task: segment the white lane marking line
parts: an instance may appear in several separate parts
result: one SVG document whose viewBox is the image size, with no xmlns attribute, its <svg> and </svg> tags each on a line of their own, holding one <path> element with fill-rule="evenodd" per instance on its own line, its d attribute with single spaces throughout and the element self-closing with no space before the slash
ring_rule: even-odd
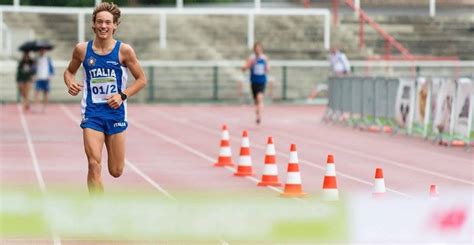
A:
<svg viewBox="0 0 474 245">
<path fill-rule="evenodd" d="M 177 199 L 170 194 L 155 181 L 147 175 L 144 173 L 137 167 L 133 164 L 126 158 L 125 157 L 125 161 L 126 165 L 130 167 L 135 173 L 141 177 L 155 188 L 162 193 L 167 197 L 172 200 L 176 200 Z M 61 103 L 60 107 L 62 110 L 72 121 L 77 122 L 80 120 L 76 117 L 62 104 Z"/>
<path fill-rule="evenodd" d="M 188 122 L 184 122 L 179 120 L 174 120 L 172 116 L 164 112 L 152 111 L 152 113 L 157 114 L 161 114 L 162 117 L 168 120 L 177 122 L 183 124 L 189 125 L 189 126 L 211 134 L 218 135 L 221 133 L 215 132 L 205 127 Z M 344 173 L 339 172 L 338 170 L 337 174 L 348 179 L 361 183 L 371 186 L 375 185 L 372 183 Z M 306 160 L 299 158 L 300 162 L 310 167 L 317 168 L 325 171 L 325 167 L 316 164 Z M 402 196 L 410 198 L 414 198 L 414 196 L 395 190 L 391 188 L 385 188 L 389 191 Z M 253 147 L 254 146 L 265 151 L 266 147 L 262 145 L 253 143 Z M 277 153 L 277 155 L 286 158 L 290 157 L 282 153 Z M 236 142 L 239 140 L 231 139 L 232 141 Z"/>
<path fill-rule="evenodd" d="M 423 148 L 416 149 L 425 153 L 433 154 L 444 157 L 458 160 L 463 162 L 463 164 L 467 164 L 472 165 L 472 160 L 452 155 L 450 155 L 438 152 L 434 152 L 430 150 Z M 327 126 L 328 125 L 320 120 L 315 120 L 315 116 L 313 115 L 312 117 L 299 120 L 295 120 L 287 119 L 281 120 L 278 122 L 284 121 L 286 124 L 288 121 L 301 122 L 305 123 L 305 125 L 313 125 L 315 124 Z M 390 145 L 391 146 L 395 146 L 398 144 L 394 142 L 385 142 L 385 143 Z M 207 115 L 208 118 L 212 116 L 213 115 Z M 198 109 L 194 109 L 195 112 Z M 409 139 L 411 138 L 406 138 Z"/>
<path fill-rule="evenodd" d="M 143 130 L 144 131 L 161 138 L 166 141 L 175 145 L 183 149 L 212 163 L 215 162 L 215 159 L 199 151 L 195 150 L 195 149 L 168 136 L 154 130 L 148 127 L 137 121 L 133 120 L 132 125 Z M 249 179 L 254 182 L 259 183 L 258 179 L 255 178 L 247 175 L 247 179 Z M 280 189 L 270 186 L 267 187 L 279 193 L 283 192 Z M 233 173 L 235 172 L 235 169 L 231 167 L 227 166 L 224 168 L 226 169 Z"/>
<path fill-rule="evenodd" d="M 349 154 L 352 154 L 361 157 L 368 157 L 374 160 L 386 162 L 386 163 L 414 171 L 420 172 L 426 174 L 430 174 L 434 176 L 451 180 L 460 182 L 465 184 L 474 185 L 473 181 L 458 178 L 448 175 L 415 167 L 410 165 L 395 161 L 386 158 L 374 156 L 362 153 L 356 151 L 346 150 L 346 148 L 341 147 L 334 144 L 329 144 L 318 141 L 303 138 L 299 136 L 295 136 L 284 133 L 280 133 L 280 134 L 288 137 L 292 137 L 296 139 L 295 137 L 323 146 L 344 151 Z M 432 153 L 445 157 L 451 157 L 451 158 L 463 161 L 470 161 L 466 159 L 444 154 L 434 152 L 430 152 L 421 148 L 420 150 L 425 152 Z M 212 117 L 214 116 L 209 114 L 205 117 Z M 200 114 L 203 116 L 203 112 L 201 110 Z M 274 128 L 281 130 L 281 128 L 273 127 Z"/>
<path fill-rule="evenodd" d="M 339 171 L 338 170 L 336 174 L 345 178 L 358 182 L 363 183 L 370 186 L 374 186 L 374 183 L 360 179 L 344 173 L 342 173 Z M 300 162 L 305 164 L 308 166 L 310 166 L 321 169 L 322 170 L 326 170 L 326 168 L 318 165 L 316 164 L 300 158 Z M 398 191 L 394 189 L 390 188 L 387 187 L 386 190 L 408 198 L 414 198 L 414 196 Z"/>
<path fill-rule="evenodd" d="M 133 164 L 126 159 L 125 158 L 125 163 L 134 171 L 140 176 L 143 178 L 154 187 L 157 189 L 170 199 L 176 201 L 176 198 L 171 195 L 156 182 L 147 175 L 144 173 Z"/>
<path fill-rule="evenodd" d="M 278 131 L 275 135 L 279 134 L 288 137 L 295 139 L 301 140 L 330 148 L 336 149 L 345 152 L 345 153 L 354 155 L 375 160 L 400 167 L 419 172 L 426 174 L 430 174 L 434 176 L 451 180 L 460 182 L 466 184 L 474 185 L 474 182 L 467 180 L 462 179 L 432 171 L 427 170 L 420 168 L 411 166 L 400 162 L 394 161 L 380 157 L 370 155 L 355 151 L 349 150 L 345 148 L 335 145 L 321 142 L 310 139 L 306 139 L 302 137 L 290 135 L 290 134 L 279 132 Z M 208 118 L 213 115 L 209 115 Z M 201 115 L 203 114 L 201 111 Z"/>
<path fill-rule="evenodd" d="M 21 124 L 26 138 L 27 144 L 32 161 L 35 173 L 35 175 L 41 191 L 43 195 L 44 194 L 46 193 L 46 187 L 43 176 L 40 169 L 37 157 L 28 125 L 26 121 L 25 117 L 20 105 L 17 105 L 18 112 L 19 110 Z"/>
<path fill-rule="evenodd" d="M 17 108 L 18 110 L 20 115 L 20 119 L 22 126 L 27 142 L 27 144 L 32 160 L 35 173 L 41 192 L 43 196 L 46 195 L 47 190 L 43 176 L 40 169 L 34 146 L 29 128 L 23 112 L 20 105 L 18 103 Z M 53 231 L 52 231 L 51 235 L 53 240 L 53 244 L 57 245 L 61 245 L 61 241 L 59 236 Z"/>
<path fill-rule="evenodd" d="M 420 168 L 412 166 L 399 162 L 387 159 L 380 157 L 374 156 L 360 152 L 355 151 L 334 145 L 310 139 L 306 139 L 298 136 L 294 136 L 284 133 L 278 132 L 278 134 L 295 139 L 308 142 L 313 144 L 317 144 L 317 145 L 335 149 L 350 154 L 365 158 L 372 159 L 377 161 L 382 162 L 403 168 L 426 174 L 432 175 L 438 177 L 471 185 L 474 185 L 474 182 L 462 179 L 432 171 L 427 170 Z"/>
</svg>

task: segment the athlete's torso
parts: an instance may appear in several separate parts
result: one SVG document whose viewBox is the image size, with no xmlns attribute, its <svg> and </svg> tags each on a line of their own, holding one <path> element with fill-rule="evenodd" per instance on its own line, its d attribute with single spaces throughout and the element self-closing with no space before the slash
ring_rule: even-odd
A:
<svg viewBox="0 0 474 245">
<path fill-rule="evenodd" d="M 81 104 L 81 110 L 84 118 L 92 117 L 113 118 L 126 121 L 126 101 L 124 101 L 118 109 L 112 109 L 107 103 L 107 98 L 126 89 L 128 75 L 126 67 L 120 63 L 119 54 L 121 43 L 118 39 L 112 51 L 105 55 L 101 55 L 94 52 L 92 48 L 93 41 L 88 41 L 85 57 L 82 64 L 84 69 L 84 81 L 83 96 Z"/>
<path fill-rule="evenodd" d="M 267 65 L 267 57 L 263 54 L 259 56 L 258 57 L 254 55 L 251 56 L 251 59 L 253 59 L 253 63 L 250 69 L 250 79 L 252 83 L 266 83 L 267 79 L 266 71 Z"/>
</svg>

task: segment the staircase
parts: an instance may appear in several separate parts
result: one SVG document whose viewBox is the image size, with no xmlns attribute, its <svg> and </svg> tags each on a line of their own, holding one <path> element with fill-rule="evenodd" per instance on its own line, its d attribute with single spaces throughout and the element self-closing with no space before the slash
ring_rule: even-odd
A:
<svg viewBox="0 0 474 245">
<path fill-rule="evenodd" d="M 403 45 L 410 50 L 413 55 L 432 56 L 457 56 L 462 60 L 474 60 L 474 33 L 471 29 L 474 25 L 474 16 L 456 17 L 439 17 L 433 18 L 414 16 L 372 16 L 373 20 L 377 22 L 383 29 Z M 336 39 L 338 43 L 359 43 L 359 21 L 352 16 L 343 16 Z M 384 47 L 385 41 L 373 28 L 366 24 L 364 28 L 365 30 L 365 41 L 366 49 L 361 52 L 362 55 L 383 55 L 385 51 Z M 352 44 L 349 48 L 348 57 L 356 57 Z M 392 49 L 393 54 L 400 55 L 395 49 Z"/>
</svg>

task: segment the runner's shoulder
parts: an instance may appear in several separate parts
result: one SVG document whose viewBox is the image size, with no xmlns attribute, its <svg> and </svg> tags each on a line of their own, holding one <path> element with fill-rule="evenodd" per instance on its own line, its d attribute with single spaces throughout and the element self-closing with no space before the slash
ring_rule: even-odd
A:
<svg viewBox="0 0 474 245">
<path fill-rule="evenodd" d="M 76 45 L 73 51 L 73 55 L 81 60 L 81 61 L 84 60 L 87 48 L 87 42 L 81 42 L 77 44 Z"/>
</svg>

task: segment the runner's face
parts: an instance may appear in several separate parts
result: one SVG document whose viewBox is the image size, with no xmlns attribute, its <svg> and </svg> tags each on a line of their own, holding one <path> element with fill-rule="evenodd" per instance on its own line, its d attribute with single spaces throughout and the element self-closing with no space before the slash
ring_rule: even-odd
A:
<svg viewBox="0 0 474 245">
<path fill-rule="evenodd" d="M 261 55 L 263 53 L 263 49 L 261 45 L 256 45 L 254 51 L 257 55 Z"/>
<path fill-rule="evenodd" d="M 117 28 L 117 24 L 113 22 L 113 15 L 110 13 L 106 11 L 102 11 L 98 13 L 97 12 L 95 23 L 93 23 L 93 28 L 97 38 L 106 39 L 111 38 L 114 32 Z"/>
</svg>

